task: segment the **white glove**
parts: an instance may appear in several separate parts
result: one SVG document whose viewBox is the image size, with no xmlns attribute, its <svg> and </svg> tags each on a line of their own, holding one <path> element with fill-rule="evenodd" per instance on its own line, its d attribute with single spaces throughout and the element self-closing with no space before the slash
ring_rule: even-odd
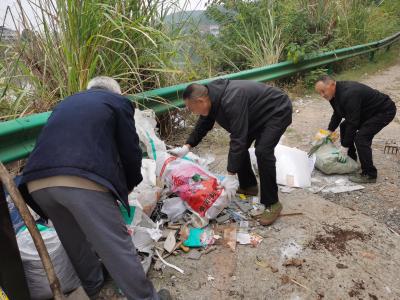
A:
<svg viewBox="0 0 400 300">
<path fill-rule="evenodd" d="M 173 155 L 177 157 L 182 157 L 189 153 L 190 149 L 187 145 L 183 145 L 182 147 L 177 147 L 168 151 L 171 155 Z"/>
<path fill-rule="evenodd" d="M 221 184 L 222 187 L 224 188 L 225 192 L 227 195 L 228 200 L 230 200 L 234 197 L 239 186 L 239 182 L 236 175 L 226 175 Z"/>
<path fill-rule="evenodd" d="M 341 146 L 339 152 L 338 151 L 338 156 L 337 160 L 342 163 L 346 163 L 347 162 L 348 152 L 348 148 L 346 147 Z"/>
</svg>

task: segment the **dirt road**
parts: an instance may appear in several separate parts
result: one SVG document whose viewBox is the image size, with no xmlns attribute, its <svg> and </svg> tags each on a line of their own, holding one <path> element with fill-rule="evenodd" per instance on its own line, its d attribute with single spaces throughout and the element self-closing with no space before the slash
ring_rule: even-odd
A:
<svg viewBox="0 0 400 300">
<path fill-rule="evenodd" d="M 400 235 L 395 232 L 400 232 L 400 154 L 396 156 L 383 154 L 385 141 L 394 139 L 400 142 L 400 123 L 398 115 L 394 121 L 377 135 L 373 142 L 374 158 L 379 173 L 378 184 L 368 185 L 361 191 L 337 194 L 320 193 L 314 194 L 305 190 L 297 189 L 288 194 L 281 194 L 280 198 L 284 205 L 283 213 L 302 212 L 303 215 L 282 217 L 271 227 L 256 227 L 252 229 L 265 238 L 258 248 L 238 245 L 235 253 L 220 245 L 217 250 L 204 256 L 199 260 L 190 260 L 183 255 L 168 258 L 168 261 L 185 270 L 185 275 L 168 268 L 158 271 L 152 270 L 150 275 L 157 287 L 165 286 L 172 290 L 177 299 L 400 299 Z M 295 111 L 293 123 L 286 133 L 285 144 L 305 150 L 309 149 L 309 144 L 316 131 L 327 126 L 331 113 L 330 105 L 316 95 L 313 94 L 295 98 L 293 102 Z M 229 139 L 227 134 L 221 129 L 217 128 L 209 135 L 198 148 L 198 152 L 203 155 L 212 152 L 217 158 L 211 169 L 219 173 L 224 172 Z M 390 95 L 400 108 L 400 63 L 380 73 L 360 80 Z M 300 266 L 283 266 L 291 257 L 300 260 Z M 174 136 L 174 143 L 182 143 L 186 133 Z"/>
</svg>

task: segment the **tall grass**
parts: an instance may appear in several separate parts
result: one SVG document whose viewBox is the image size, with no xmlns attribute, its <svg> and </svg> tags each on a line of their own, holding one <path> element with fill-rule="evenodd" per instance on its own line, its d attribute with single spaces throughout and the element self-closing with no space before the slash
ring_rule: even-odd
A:
<svg viewBox="0 0 400 300">
<path fill-rule="evenodd" d="M 281 39 L 281 29 L 276 24 L 275 17 L 269 9 L 265 18 L 265 22 L 261 23 L 258 31 L 251 30 L 247 24 L 242 21 L 242 30 L 237 32 L 240 38 L 241 43 L 237 45 L 237 50 L 243 57 L 247 57 L 248 67 L 254 68 L 276 63 L 278 62 L 283 50 L 285 46 Z"/>
<path fill-rule="evenodd" d="M 164 50 L 171 39 L 163 33 L 162 20 L 165 10 L 160 10 L 161 1 L 128 0 L 124 1 L 112 0 L 101 1 L 93 0 L 27 0 L 23 6 L 22 0 L 17 0 L 18 16 L 12 16 L 20 21 L 21 27 L 17 41 L 9 45 L 2 45 L 6 54 L 2 60 L 1 74 L 3 85 L 3 95 L 0 99 L 2 107 L 6 107 L 12 115 L 48 110 L 60 99 L 85 88 L 89 79 L 100 74 L 111 76 L 119 80 L 125 93 L 133 93 L 160 86 L 162 79 L 160 75 L 165 70 L 165 66 L 173 53 Z M 31 6 L 34 16 L 29 19 L 26 9 L 26 2 Z"/>
<path fill-rule="evenodd" d="M 233 2 L 229 0 L 219 0 L 217 5 L 211 5 L 207 12 L 221 23 L 220 45 L 216 43 L 215 52 L 222 52 L 226 54 L 236 69 L 242 69 L 252 66 L 266 65 L 274 61 L 287 59 L 288 55 L 292 49 L 296 49 L 300 53 L 307 55 L 369 42 L 383 38 L 400 30 L 400 1 L 396 0 L 375 1 L 369 0 L 289 0 L 282 1 L 274 0 L 265 0 L 251 1 L 239 0 Z M 282 45 L 288 46 L 283 52 Z M 221 6 L 226 10 L 222 10 Z"/>
</svg>

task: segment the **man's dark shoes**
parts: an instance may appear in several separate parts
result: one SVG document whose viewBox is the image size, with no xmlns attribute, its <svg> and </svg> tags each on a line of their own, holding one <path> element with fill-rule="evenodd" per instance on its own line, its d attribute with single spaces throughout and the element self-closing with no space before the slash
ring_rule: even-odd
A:
<svg viewBox="0 0 400 300">
<path fill-rule="evenodd" d="M 261 225 L 266 226 L 273 224 L 279 216 L 281 211 L 282 211 L 282 204 L 279 202 L 276 203 L 266 208 L 264 212 L 262 214 L 255 217 Z"/>
<path fill-rule="evenodd" d="M 170 293 L 167 289 L 160 289 L 158 292 L 159 299 L 162 300 L 171 300 L 173 299 Z"/>
<path fill-rule="evenodd" d="M 360 173 L 362 174 L 356 174 L 348 177 L 351 182 L 363 184 L 368 183 L 376 183 L 377 179 L 376 177 L 366 174 Z"/>
</svg>

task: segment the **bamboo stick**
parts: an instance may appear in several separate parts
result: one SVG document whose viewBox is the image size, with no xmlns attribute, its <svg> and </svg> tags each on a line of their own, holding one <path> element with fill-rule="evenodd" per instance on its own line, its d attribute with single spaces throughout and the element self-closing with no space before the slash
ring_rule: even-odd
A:
<svg viewBox="0 0 400 300">
<path fill-rule="evenodd" d="M 55 272 L 49 255 L 43 240 L 37 228 L 34 220 L 27 206 L 15 184 L 11 176 L 8 172 L 4 165 L 0 161 L 0 179 L 6 187 L 9 193 L 25 224 L 31 235 L 40 257 L 44 267 L 53 295 L 55 300 L 61 300 L 66 299 L 61 291 L 60 284 Z"/>
</svg>

